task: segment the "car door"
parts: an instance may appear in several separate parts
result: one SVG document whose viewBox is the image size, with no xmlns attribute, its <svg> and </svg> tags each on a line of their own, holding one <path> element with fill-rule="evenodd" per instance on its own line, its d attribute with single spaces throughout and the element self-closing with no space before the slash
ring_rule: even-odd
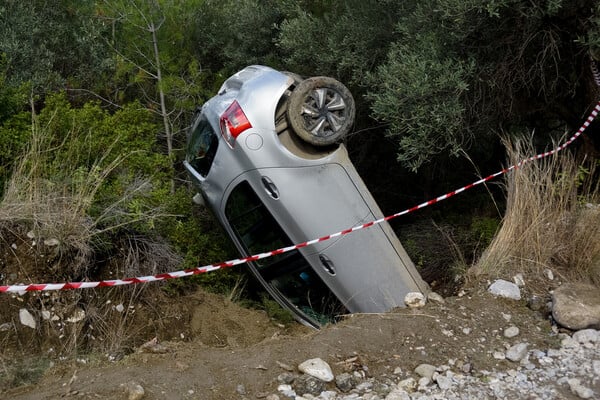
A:
<svg viewBox="0 0 600 400">
<path fill-rule="evenodd" d="M 295 318 L 308 325 L 317 327 L 334 321 L 337 315 L 344 314 L 348 312 L 315 272 L 298 249 L 249 263 L 249 268 L 269 293 L 285 308 L 291 311 Z M 273 216 L 264 203 L 268 199 L 262 198 L 252 186 L 248 178 L 252 179 L 253 173 L 238 178 L 227 193 L 224 203 L 223 214 L 226 220 L 226 226 L 239 250 L 246 255 L 257 254 L 292 245 L 292 241 Z"/>
<path fill-rule="evenodd" d="M 426 285 L 421 279 L 413 264 L 387 222 L 300 249 L 301 253 L 316 273 L 350 312 L 383 312 L 397 306 L 403 306 L 406 293 L 413 291 L 426 291 Z M 294 244 L 332 234 L 382 217 L 381 212 L 371 195 L 351 164 L 329 163 L 319 165 L 291 168 L 267 168 L 256 171 L 254 181 L 260 181 L 259 189 L 266 193 L 265 204 Z"/>
</svg>

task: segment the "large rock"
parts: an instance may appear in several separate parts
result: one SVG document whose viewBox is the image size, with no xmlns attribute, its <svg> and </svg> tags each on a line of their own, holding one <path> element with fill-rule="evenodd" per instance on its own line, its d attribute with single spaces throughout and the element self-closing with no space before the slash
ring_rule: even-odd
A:
<svg viewBox="0 0 600 400">
<path fill-rule="evenodd" d="M 319 379 L 325 382 L 330 382 L 334 380 L 334 376 L 330 367 L 326 362 L 319 358 L 311 359 L 305 361 L 298 366 L 298 368 L 301 372 Z"/>
<path fill-rule="evenodd" d="M 564 327 L 574 330 L 579 330 L 589 328 L 600 329 L 600 288 L 589 284 L 573 283 L 569 283 L 561 286 L 555 290 L 552 296 L 552 314 L 557 323 Z"/>
</svg>

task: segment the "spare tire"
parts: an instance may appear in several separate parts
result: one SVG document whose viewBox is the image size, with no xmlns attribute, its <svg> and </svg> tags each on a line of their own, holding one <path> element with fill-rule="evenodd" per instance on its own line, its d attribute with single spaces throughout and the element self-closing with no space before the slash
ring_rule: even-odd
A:
<svg viewBox="0 0 600 400">
<path fill-rule="evenodd" d="M 304 80 L 298 84 L 291 94 L 287 111 L 288 121 L 293 130 L 302 140 L 317 146 L 327 146 L 339 141 L 349 132 L 353 124 L 355 115 L 355 102 L 349 90 L 337 80 L 329 77 L 313 77 Z"/>
</svg>

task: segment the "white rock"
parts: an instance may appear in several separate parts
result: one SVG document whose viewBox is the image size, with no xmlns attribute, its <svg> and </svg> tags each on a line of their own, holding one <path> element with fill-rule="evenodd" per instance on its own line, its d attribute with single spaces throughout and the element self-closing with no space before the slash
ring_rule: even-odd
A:
<svg viewBox="0 0 600 400">
<path fill-rule="evenodd" d="M 428 364 L 421 364 L 415 368 L 414 372 L 421 377 L 426 377 L 433 380 L 433 376 L 436 371 L 436 367 L 432 365 Z"/>
<path fill-rule="evenodd" d="M 35 234 L 33 230 L 26 232 L 26 236 L 30 239 L 34 239 L 36 237 Z"/>
<path fill-rule="evenodd" d="M 12 245 L 11 243 L 11 247 L 13 250 L 17 250 L 17 246 L 14 242 Z"/>
<path fill-rule="evenodd" d="M 520 332 L 518 327 L 514 326 L 512 326 L 507 328 L 506 328 L 503 333 L 506 338 L 512 338 L 518 336 Z"/>
<path fill-rule="evenodd" d="M 518 286 L 521 287 L 525 286 L 525 282 L 524 277 L 522 273 L 516 274 L 513 278 L 514 283 Z"/>
<path fill-rule="evenodd" d="M 583 399 L 588 399 L 593 398 L 594 394 L 594 392 L 589 388 L 585 387 L 581 384 L 579 379 L 573 378 L 568 380 L 568 382 L 571 392 L 579 397 Z"/>
<path fill-rule="evenodd" d="M 86 315 L 84 310 L 80 309 L 76 309 L 78 310 L 75 310 L 71 316 L 65 320 L 70 323 L 76 323 L 84 319 Z"/>
<path fill-rule="evenodd" d="M 451 388 L 453 384 L 452 379 L 447 377 L 443 375 L 438 374 L 435 378 L 435 380 L 441 390 L 447 390 Z"/>
<path fill-rule="evenodd" d="M 551 269 L 545 269 L 544 272 L 544 274 L 548 280 L 554 280 L 554 275 Z"/>
<path fill-rule="evenodd" d="M 520 300 L 521 296 L 519 287 L 515 284 L 506 280 L 498 279 L 488 288 L 488 291 L 494 295 L 515 300 Z"/>
<path fill-rule="evenodd" d="M 408 292 L 404 298 L 404 302 L 406 306 L 412 308 L 416 308 L 425 306 L 426 302 L 425 297 L 422 293 L 418 292 Z"/>
<path fill-rule="evenodd" d="M 45 246 L 54 247 L 59 245 L 60 243 L 61 242 L 57 239 L 53 238 L 49 239 L 44 240 L 44 244 Z"/>
<path fill-rule="evenodd" d="M 495 351 L 493 354 L 494 359 L 502 360 L 506 359 L 506 357 L 504 353 L 499 351 Z"/>
<path fill-rule="evenodd" d="M 596 376 L 599 377 L 600 377 L 600 360 L 594 360 L 592 364 L 593 366 L 593 370 Z"/>
<path fill-rule="evenodd" d="M 600 341 L 600 331 L 593 329 L 583 329 L 585 330 L 580 330 L 574 333 L 572 337 L 576 341 L 581 344 L 588 343 L 595 343 Z"/>
<path fill-rule="evenodd" d="M 21 324 L 22 324 L 33 329 L 36 329 L 37 324 L 34 318 L 30 312 L 28 310 L 24 309 L 20 309 L 19 312 L 19 316 Z"/>
<path fill-rule="evenodd" d="M 431 383 L 431 379 L 426 377 L 421 377 L 418 381 L 418 387 L 420 388 L 424 388 L 426 387 Z"/>
<path fill-rule="evenodd" d="M 385 400 L 409 400 L 411 399 L 409 394 L 404 390 L 400 388 L 394 388 L 385 398 Z"/>
<path fill-rule="evenodd" d="M 42 318 L 45 320 L 49 320 L 51 318 L 51 314 L 50 311 L 46 310 L 43 310 L 41 313 Z"/>
<path fill-rule="evenodd" d="M 145 394 L 145 390 L 144 389 L 140 384 L 133 382 L 129 382 L 129 383 L 120 385 L 123 387 L 126 394 L 128 400 L 139 400 L 143 398 Z"/>
<path fill-rule="evenodd" d="M 561 347 L 567 349 L 571 349 L 580 347 L 580 346 L 579 342 L 572 338 L 567 336 L 561 340 Z"/>
<path fill-rule="evenodd" d="M 277 390 L 285 396 L 293 398 L 296 397 L 296 394 L 291 385 L 287 384 L 282 384 L 278 386 Z"/>
<path fill-rule="evenodd" d="M 298 366 L 298 369 L 302 372 L 321 380 L 327 382 L 333 382 L 334 376 L 330 367 L 326 362 L 319 358 L 313 358 L 305 361 Z"/>
<path fill-rule="evenodd" d="M 413 391 L 417 387 L 417 383 L 414 378 L 411 377 L 403 380 L 399 382 L 398 383 L 397 385 L 399 389 L 409 391 Z"/>
<path fill-rule="evenodd" d="M 124 311 L 124 307 L 123 304 L 119 304 L 115 307 L 116 311 L 120 312 L 120 313 Z"/>
<path fill-rule="evenodd" d="M 445 301 L 443 297 L 437 293 L 435 292 L 430 292 L 427 296 L 427 300 L 442 304 L 446 302 Z"/>
<path fill-rule="evenodd" d="M 522 360 L 527 354 L 528 348 L 528 344 L 526 343 L 518 343 L 508 349 L 505 355 L 507 359 L 514 362 L 518 362 Z"/>
</svg>

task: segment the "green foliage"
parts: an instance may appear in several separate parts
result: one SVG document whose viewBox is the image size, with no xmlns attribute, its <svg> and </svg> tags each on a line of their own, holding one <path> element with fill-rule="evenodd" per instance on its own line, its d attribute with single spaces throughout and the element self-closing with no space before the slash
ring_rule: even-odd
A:
<svg viewBox="0 0 600 400">
<path fill-rule="evenodd" d="M 6 0 L 0 6 L 0 51 L 6 55 L 8 64 L 7 84 L 17 87 L 26 82 L 31 82 L 36 93 L 63 86 L 68 82 L 76 86 L 90 80 L 94 80 L 105 71 L 107 52 L 102 39 L 103 27 L 92 17 L 96 1 L 90 0 L 63 0 L 50 3 L 40 0 L 26 2 L 11 0 Z"/>
<path fill-rule="evenodd" d="M 440 38 L 420 35 L 412 36 L 412 44 L 396 45 L 390 51 L 387 62 L 379 68 L 373 77 L 374 89 L 371 95 L 373 102 L 372 110 L 375 118 L 389 123 L 388 135 L 398 141 L 398 160 L 416 171 L 420 167 L 440 153 L 448 151 L 456 156 L 470 138 L 465 126 L 465 106 L 461 100 L 468 88 L 467 82 L 473 70 L 473 64 L 462 61 L 446 54 L 443 43 Z"/>
</svg>

